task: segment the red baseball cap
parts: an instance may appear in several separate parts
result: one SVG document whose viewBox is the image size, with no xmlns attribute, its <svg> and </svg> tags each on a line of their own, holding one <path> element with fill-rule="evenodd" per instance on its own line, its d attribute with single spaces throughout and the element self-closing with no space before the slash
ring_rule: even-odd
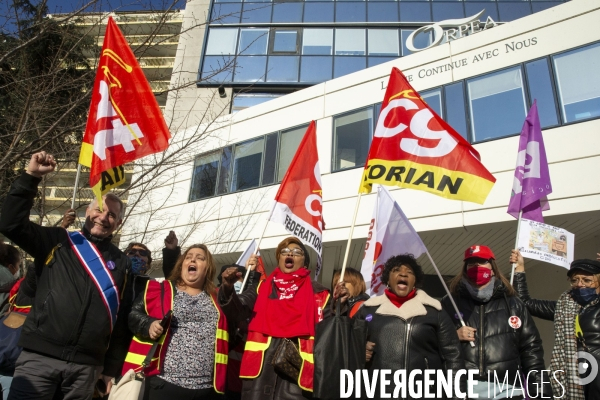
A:
<svg viewBox="0 0 600 400">
<path fill-rule="evenodd" d="M 482 245 L 474 245 L 466 249 L 464 256 L 464 261 L 470 258 L 495 259 L 494 253 L 492 251 L 489 247 Z"/>
</svg>

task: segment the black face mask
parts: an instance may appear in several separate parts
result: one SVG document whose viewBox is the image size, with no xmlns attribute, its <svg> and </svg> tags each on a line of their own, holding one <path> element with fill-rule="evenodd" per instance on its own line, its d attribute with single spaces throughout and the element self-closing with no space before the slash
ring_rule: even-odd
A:
<svg viewBox="0 0 600 400">
<path fill-rule="evenodd" d="M 587 288 L 575 288 L 571 290 L 571 295 L 574 300 L 579 304 L 583 306 L 587 305 L 589 303 L 598 297 L 598 295 L 596 292 L 596 288 Z"/>
</svg>

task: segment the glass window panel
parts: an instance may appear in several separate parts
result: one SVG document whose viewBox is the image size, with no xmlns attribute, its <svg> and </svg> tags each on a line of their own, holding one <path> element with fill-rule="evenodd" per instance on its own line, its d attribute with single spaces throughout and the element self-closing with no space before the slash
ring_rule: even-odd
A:
<svg viewBox="0 0 600 400">
<path fill-rule="evenodd" d="M 270 22 L 271 20 L 272 5 L 269 3 L 244 3 L 243 8 L 243 13 L 241 19 L 241 23 L 263 23 Z"/>
<path fill-rule="evenodd" d="M 270 0 L 248 0 L 246 1 L 255 2 L 269 3 L 272 1 Z"/>
<path fill-rule="evenodd" d="M 311 55 L 331 55 L 333 47 L 333 29 L 304 29 L 303 34 L 302 54 Z"/>
<path fill-rule="evenodd" d="M 237 56 L 234 80 L 236 82 L 264 82 L 267 57 L 265 56 Z"/>
<path fill-rule="evenodd" d="M 365 55 L 365 29 L 336 29 L 335 44 L 335 55 Z"/>
<path fill-rule="evenodd" d="M 240 22 L 241 9 L 242 3 L 215 3 L 213 6 L 212 17 L 210 23 L 217 23 L 221 24 L 238 23 Z"/>
<path fill-rule="evenodd" d="M 221 155 L 221 159 L 219 171 L 217 194 L 223 194 L 227 193 L 230 186 L 231 169 L 231 165 L 232 145 L 227 147 L 223 148 Z"/>
<path fill-rule="evenodd" d="M 431 11 L 431 7 L 430 3 L 404 2 L 403 1 L 399 3 L 400 9 L 400 22 L 432 22 Z"/>
<path fill-rule="evenodd" d="M 304 22 L 334 22 L 334 3 L 332 2 L 324 3 L 326 2 L 320 2 L 310 3 L 306 2 L 304 6 Z"/>
<path fill-rule="evenodd" d="M 283 3 L 275 3 L 273 6 L 273 13 L 272 22 L 301 22 L 302 18 L 303 2 L 285 2 Z"/>
<path fill-rule="evenodd" d="M 266 143 L 262 179 L 262 185 L 266 185 L 274 183 L 277 151 L 278 137 L 278 133 L 273 133 L 266 136 Z"/>
<path fill-rule="evenodd" d="M 190 198 L 191 201 L 207 197 L 214 196 L 216 187 L 220 152 L 218 151 L 210 154 L 200 156 L 196 158 L 194 165 Z"/>
<path fill-rule="evenodd" d="M 238 53 L 244 55 L 262 55 L 267 53 L 268 37 L 269 29 L 252 29 L 241 29 L 239 42 Z"/>
<path fill-rule="evenodd" d="M 334 171 L 348 168 L 361 167 L 364 165 L 368 153 L 373 126 L 373 107 L 334 118 L 334 158 L 333 167 Z"/>
<path fill-rule="evenodd" d="M 368 29 L 368 55 L 385 56 L 399 56 L 399 37 L 397 29 Z"/>
<path fill-rule="evenodd" d="M 267 82 L 298 82 L 299 56 L 270 56 L 269 58 L 267 70 Z"/>
<path fill-rule="evenodd" d="M 563 117 L 565 122 L 570 122 L 593 118 L 600 116 L 600 72 L 600 44 L 596 44 L 568 52 L 554 57 L 554 63 L 556 74 L 557 84 Z"/>
<path fill-rule="evenodd" d="M 221 3 L 232 2 L 239 2 L 242 0 L 215 0 L 215 2 Z"/>
<path fill-rule="evenodd" d="M 483 21 L 487 20 L 488 16 L 492 18 L 495 21 L 499 21 L 498 13 L 496 3 L 488 1 L 486 2 L 465 2 L 465 12 L 466 16 L 470 16 L 474 15 L 478 13 L 482 10 L 485 10 L 483 14 L 478 20 Z"/>
<path fill-rule="evenodd" d="M 332 67 L 333 61 L 331 56 L 303 56 L 301 60 L 301 65 L 300 82 L 317 83 L 332 79 Z"/>
<path fill-rule="evenodd" d="M 548 65 L 548 61 L 545 57 L 544 59 L 531 62 L 526 64 L 525 67 L 530 95 L 532 101 L 537 100 L 537 104 L 541 127 L 553 126 L 558 124 L 558 117 L 556 111 L 555 97 L 553 93 L 551 76 Z"/>
<path fill-rule="evenodd" d="M 462 82 L 451 84 L 444 87 L 445 93 L 445 106 L 446 114 L 445 121 L 466 139 L 468 139 L 466 114 L 464 92 L 464 87 Z"/>
<path fill-rule="evenodd" d="M 368 22 L 398 22 L 398 2 L 392 1 L 388 2 L 368 2 Z"/>
<path fill-rule="evenodd" d="M 414 37 L 413 42 L 414 46 L 418 49 L 425 48 L 431 44 L 432 40 L 432 36 L 431 32 L 424 32 L 426 33 L 421 33 Z M 406 46 L 406 40 L 414 30 L 401 30 L 402 55 L 405 56 L 412 54 L 412 53 Z"/>
<path fill-rule="evenodd" d="M 471 118 L 471 128 L 475 142 L 516 134 L 521 130 L 526 114 L 525 99 L 520 68 L 518 67 L 486 75 L 467 81 L 469 97 Z"/>
<path fill-rule="evenodd" d="M 420 93 L 421 97 L 429 106 L 431 108 L 436 112 L 438 116 L 444 118 L 442 110 L 442 100 L 441 89 L 436 89 L 432 90 L 425 91 Z"/>
<path fill-rule="evenodd" d="M 279 150 L 279 161 L 277 171 L 277 182 L 281 182 L 293 158 L 304 135 L 307 129 L 307 125 L 301 127 L 295 128 L 281 133 L 281 136 Z"/>
<path fill-rule="evenodd" d="M 334 62 L 334 78 L 335 78 L 349 74 L 366 68 L 366 57 L 342 57 L 336 56 Z"/>
<path fill-rule="evenodd" d="M 227 56 L 205 56 L 203 62 L 202 75 L 201 73 L 202 80 L 213 82 L 230 82 L 233 77 L 233 69 L 235 61 L 235 58 Z"/>
<path fill-rule="evenodd" d="M 362 22 L 366 21 L 366 4 L 363 0 L 359 2 L 336 2 L 336 6 L 335 19 L 336 22 Z"/>
<path fill-rule="evenodd" d="M 294 30 L 278 30 L 274 32 L 273 48 L 273 52 L 287 52 L 296 53 L 298 44 L 298 31 Z"/>
<path fill-rule="evenodd" d="M 391 61 L 397 58 L 398 57 L 374 57 L 370 56 L 369 58 L 368 56 L 368 67 L 372 67 L 386 62 Z"/>
<path fill-rule="evenodd" d="M 241 144 L 235 146 L 233 167 L 232 192 L 259 186 L 261 169 L 262 157 L 264 146 L 264 138 L 257 139 Z"/>
<path fill-rule="evenodd" d="M 456 2 L 456 1 L 452 3 L 448 2 L 436 3 L 432 3 L 433 21 L 437 22 L 443 20 L 459 18 L 464 18 L 465 16 L 462 2 Z"/>
<path fill-rule="evenodd" d="M 529 2 L 518 2 L 510 3 L 498 3 L 499 15 L 499 20 L 503 22 L 507 22 L 515 20 L 531 14 L 531 6 Z"/>
<path fill-rule="evenodd" d="M 535 13 L 558 5 L 561 4 L 554 1 L 555 2 L 544 1 L 546 2 L 538 1 L 532 1 L 532 9 L 533 13 Z"/>
<path fill-rule="evenodd" d="M 281 96 L 281 94 L 265 93 L 239 93 L 234 96 L 232 104 L 232 114 L 243 109 L 257 105 L 268 101 Z"/>
<path fill-rule="evenodd" d="M 209 35 L 205 54 L 210 55 L 218 55 L 225 54 L 230 55 L 235 54 L 238 29 L 236 28 L 228 28 L 218 29 L 209 29 Z"/>
</svg>

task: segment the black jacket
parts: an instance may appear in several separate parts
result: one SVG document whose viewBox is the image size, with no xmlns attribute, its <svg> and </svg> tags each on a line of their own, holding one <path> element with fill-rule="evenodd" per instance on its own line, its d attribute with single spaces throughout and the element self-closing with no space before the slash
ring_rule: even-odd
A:
<svg viewBox="0 0 600 400">
<path fill-rule="evenodd" d="M 519 370 L 526 375 L 531 371 L 538 371 L 531 373 L 528 383 L 530 393 L 535 394 L 540 386 L 536 388 L 535 383 L 540 384 L 541 378 L 541 371 L 545 369 L 542 342 L 534 322 L 523 302 L 517 296 L 507 296 L 506 290 L 501 281 L 496 280 L 493 294 L 490 300 L 485 303 L 474 300 L 462 283 L 459 289 L 459 295 L 454 297 L 457 306 L 464 319 L 466 325 L 477 329 L 475 337 L 475 346 L 471 347 L 470 342 L 461 342 L 462 350 L 466 368 L 479 370 L 478 380 L 488 381 L 488 371 L 495 372 L 501 382 L 506 375 L 511 386 L 515 381 Z M 449 299 L 446 295 L 442 301 L 442 306 L 454 321 L 455 329 L 459 329 L 461 324 Z M 515 329 L 508 324 L 510 316 L 517 316 L 520 320 L 521 326 Z M 544 390 L 545 395 L 552 391 L 546 374 Z"/>
<path fill-rule="evenodd" d="M 92 365 L 102 365 L 108 348 L 111 336 L 109 316 L 98 290 L 72 250 L 66 230 L 61 228 L 39 226 L 29 220 L 29 215 L 40 179 L 24 173 L 13 184 L 4 203 L 0 220 L 0 231 L 28 253 L 34 257 L 35 274 L 28 274 L 22 284 L 24 292 L 34 299 L 31 310 L 23 326 L 19 344 L 25 349 L 69 362 Z M 114 262 L 115 266 L 111 273 L 118 289 L 122 289 L 130 268 L 129 259 L 116 247 L 110 241 L 111 237 L 101 240 L 90 237 L 89 233 L 84 232 L 87 238 L 95 244 L 105 260 Z M 118 318 L 115 330 L 123 329 L 119 325 L 128 323 L 125 318 Z M 113 370 L 112 358 L 108 357 L 105 371 Z"/>
<path fill-rule="evenodd" d="M 553 321 L 557 302 L 553 300 L 546 300 L 532 299 L 529 294 L 526 279 L 526 273 L 514 273 L 513 286 L 520 298 L 525 304 L 529 312 L 533 316 L 546 320 Z"/>
<path fill-rule="evenodd" d="M 408 375 L 413 369 L 420 369 L 453 370 L 452 378 L 456 372 L 465 367 L 456 330 L 450 318 L 442 309 L 440 302 L 430 297 L 423 290 L 418 290 L 415 298 L 409 300 L 399 308 L 392 303 L 385 294 L 367 300 L 354 317 L 368 321 L 369 341 L 374 342 L 375 346 L 373 356 L 367 367 L 371 373 L 375 370 L 406 370 Z M 461 386 L 462 391 L 466 392 L 466 380 L 462 379 Z M 394 386 L 393 382 L 388 386 L 387 393 L 392 393 Z M 379 398 L 380 390 L 378 385 L 375 391 L 375 398 Z M 436 393 L 436 387 L 432 386 L 429 393 Z"/>
</svg>

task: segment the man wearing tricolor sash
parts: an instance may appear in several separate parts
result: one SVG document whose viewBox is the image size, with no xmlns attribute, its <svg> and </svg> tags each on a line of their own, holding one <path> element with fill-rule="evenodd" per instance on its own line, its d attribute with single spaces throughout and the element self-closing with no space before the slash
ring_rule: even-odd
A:
<svg viewBox="0 0 600 400">
<path fill-rule="evenodd" d="M 0 232 L 34 257 L 35 273 L 30 273 L 22 283 L 22 288 L 34 299 L 31 310 L 24 324 L 19 344 L 24 349 L 17 362 L 10 393 L 10 399 L 51 399 L 60 391 L 63 398 L 90 399 L 100 373 L 115 370 L 110 364 L 114 358 L 106 355 L 116 324 L 128 324 L 125 318 L 117 319 L 122 289 L 130 269 L 130 262 L 127 256 L 111 243 L 112 233 L 121 225 L 125 206 L 118 197 L 108 193 L 102 199 L 102 208 L 95 199 L 86 210 L 85 224 L 81 232 L 69 232 L 62 228 L 39 226 L 28 219 L 42 177 L 56 169 L 54 157 L 42 151 L 33 155 L 26 170 L 13 184 L 4 202 L 0 219 Z"/>
</svg>

